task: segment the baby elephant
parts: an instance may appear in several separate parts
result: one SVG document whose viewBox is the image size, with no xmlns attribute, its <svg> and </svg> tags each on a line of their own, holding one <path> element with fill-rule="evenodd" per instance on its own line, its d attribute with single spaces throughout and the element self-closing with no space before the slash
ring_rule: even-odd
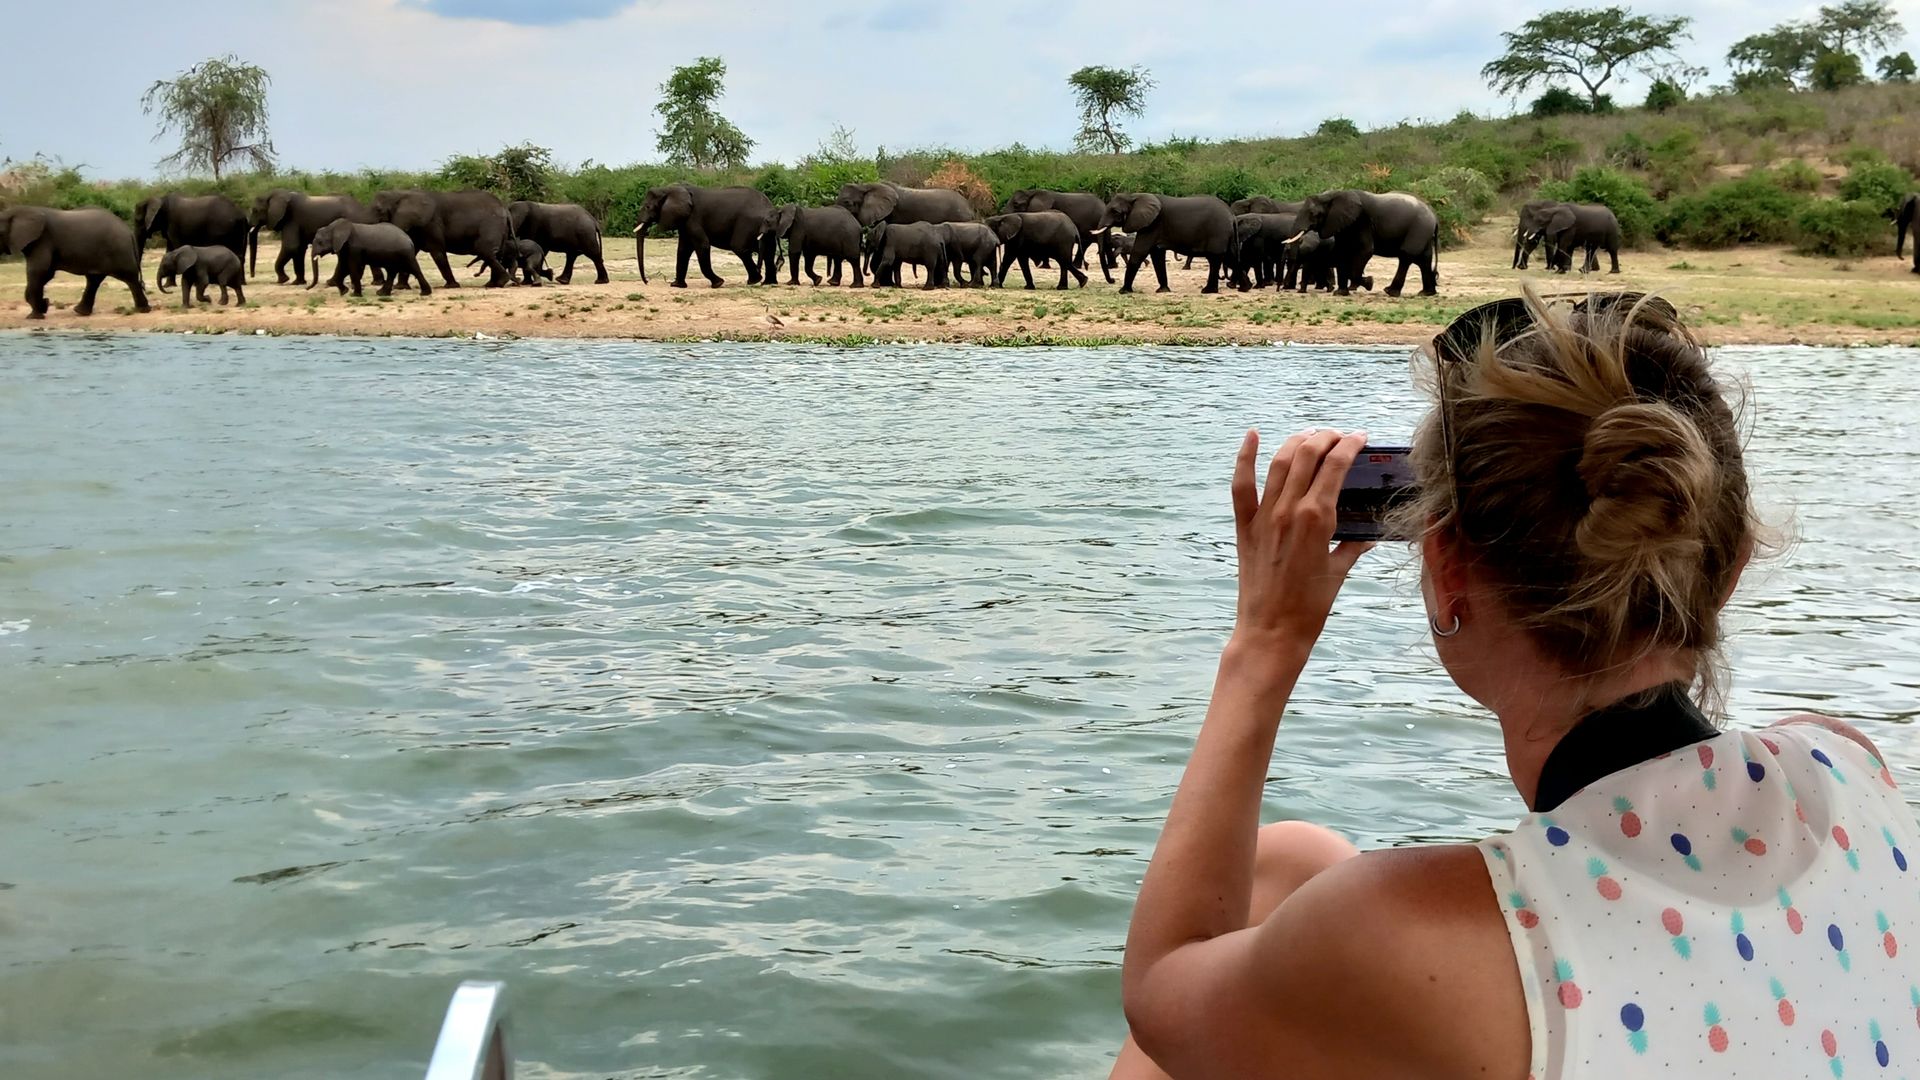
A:
<svg viewBox="0 0 1920 1080">
<path fill-rule="evenodd" d="M 1027 290 L 1035 288 L 1029 260 L 1042 257 L 1055 261 L 1060 269 L 1058 289 L 1067 290 L 1070 273 L 1084 289 L 1089 278 L 1075 263 L 1074 255 L 1079 236 L 1078 226 L 1064 212 L 1050 210 L 1035 212 L 1016 212 L 989 217 L 985 224 L 997 234 L 1002 242 L 1002 257 L 995 284 L 1003 287 L 1009 269 L 1015 260 L 1019 262 Z"/>
<path fill-rule="evenodd" d="M 785 241 L 787 245 L 788 285 L 797 284 L 802 260 L 812 285 L 818 286 L 823 280 L 815 268 L 817 259 L 824 256 L 827 260 L 829 285 L 841 285 L 843 265 L 851 263 L 854 288 L 864 287 L 861 250 L 861 227 L 852 213 L 839 206 L 813 208 L 789 204 L 777 208 L 763 220 L 760 241 L 764 245 L 770 236 L 774 242 Z M 768 268 L 768 281 L 775 280 L 778 262 Z"/>
<path fill-rule="evenodd" d="M 901 287 L 900 266 L 908 262 L 925 267 L 927 272 L 923 289 L 944 288 L 947 284 L 949 254 L 939 226 L 923 222 L 893 225 L 883 221 L 874 226 L 869 237 L 870 269 L 875 286 Z"/>
<path fill-rule="evenodd" d="M 180 246 L 167 251 L 160 261 L 156 277 L 156 284 L 162 292 L 170 292 L 169 285 L 177 279 L 181 280 L 181 307 L 192 308 L 192 295 L 197 291 L 201 303 L 208 303 L 208 285 L 217 285 L 220 290 L 220 303 L 223 307 L 229 303 L 228 291 L 230 287 L 239 305 L 245 305 L 244 284 L 244 267 L 240 257 L 228 248 L 219 246 Z"/>
<path fill-rule="evenodd" d="M 974 287 L 984 287 L 995 278 L 994 269 L 995 256 L 1001 244 L 1001 239 L 993 230 L 982 224 L 971 222 L 947 222 L 939 226 L 948 251 L 954 279 L 957 283 Z"/>
<path fill-rule="evenodd" d="M 555 275 L 546 265 L 547 251 L 536 242 L 526 238 L 517 238 L 501 248 L 501 259 L 513 272 L 514 280 L 522 285 L 539 286 L 541 277 L 551 282 Z M 488 272 L 481 257 L 476 256 L 466 265 L 469 269 L 480 266 L 473 276 L 478 277 Z"/>
<path fill-rule="evenodd" d="M 336 269 L 328 283 L 344 294 L 347 290 L 346 279 L 351 278 L 353 295 L 362 296 L 362 277 L 368 266 L 384 272 L 385 280 L 378 291 L 381 296 L 390 295 L 396 284 L 405 287 L 409 275 L 416 281 L 422 296 L 431 295 L 432 290 L 417 261 L 415 245 L 404 230 L 390 223 L 362 224 L 340 219 L 321 228 L 312 239 L 313 277 L 309 290 L 319 283 L 319 259 L 326 254 L 337 254 Z"/>
</svg>

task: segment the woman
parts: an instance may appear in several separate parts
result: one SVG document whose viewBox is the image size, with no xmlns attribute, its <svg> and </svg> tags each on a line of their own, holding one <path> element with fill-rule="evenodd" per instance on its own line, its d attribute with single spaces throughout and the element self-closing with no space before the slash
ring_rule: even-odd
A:
<svg viewBox="0 0 1920 1080">
<path fill-rule="evenodd" d="M 1757 536 L 1734 415 L 1699 346 L 1664 302 L 1614 296 L 1560 311 L 1531 296 L 1472 312 L 1435 340 L 1437 405 L 1414 439 L 1420 496 L 1405 514 L 1423 554 L 1422 590 L 1438 656 L 1458 686 L 1498 717 L 1512 782 L 1533 811 L 1511 832 L 1470 845 L 1415 846 L 1360 854 L 1335 834 L 1299 822 L 1258 827 L 1261 788 L 1281 716 L 1346 575 L 1366 546 L 1330 543 L 1337 490 L 1365 435 L 1318 432 L 1289 438 L 1255 487 L 1256 434 L 1244 439 L 1232 479 L 1240 578 L 1237 616 L 1206 717 L 1142 887 L 1128 938 L 1122 988 L 1130 1032 L 1114 1077 L 1761 1077 L 1840 1076 L 1849 1068 L 1920 1070 L 1920 964 L 1899 953 L 1902 936 L 1920 946 L 1920 833 L 1873 744 L 1841 722 L 1803 715 L 1761 731 L 1716 731 L 1695 703 L 1716 685 L 1721 616 Z"/>
</svg>

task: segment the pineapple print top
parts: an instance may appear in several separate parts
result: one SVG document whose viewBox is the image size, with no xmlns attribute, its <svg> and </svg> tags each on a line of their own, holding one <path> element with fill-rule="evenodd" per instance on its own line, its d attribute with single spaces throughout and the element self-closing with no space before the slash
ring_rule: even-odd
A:
<svg viewBox="0 0 1920 1080">
<path fill-rule="evenodd" d="M 1760 1078 L 1920 1077 L 1920 958 L 1902 952 L 1902 938 L 1920 948 L 1920 852 L 1920 833 L 1886 766 L 1855 741 L 1812 723 L 1717 734 L 1608 773 L 1523 819 L 1516 828 L 1478 843 L 1502 907 L 1525 989 L 1532 1041 L 1530 1079 L 1645 1076 Z"/>
</svg>

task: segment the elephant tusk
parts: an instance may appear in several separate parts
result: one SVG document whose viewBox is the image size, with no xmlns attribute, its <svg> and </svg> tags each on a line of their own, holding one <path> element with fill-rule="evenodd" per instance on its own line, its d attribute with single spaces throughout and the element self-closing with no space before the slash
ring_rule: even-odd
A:
<svg viewBox="0 0 1920 1080">
<path fill-rule="evenodd" d="M 1301 230 L 1292 237 L 1284 241 L 1283 244 L 1290 245 L 1297 243 L 1306 235 L 1306 230 Z"/>
</svg>

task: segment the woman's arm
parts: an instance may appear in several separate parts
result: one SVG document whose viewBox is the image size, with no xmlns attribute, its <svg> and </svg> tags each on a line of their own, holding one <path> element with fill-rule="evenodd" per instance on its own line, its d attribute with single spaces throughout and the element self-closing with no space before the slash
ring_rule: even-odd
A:
<svg viewBox="0 0 1920 1080">
<path fill-rule="evenodd" d="M 1152 1026 L 1141 1014 L 1161 1015 L 1162 993 L 1185 993 L 1174 984 L 1188 980 L 1155 978 L 1185 965 L 1169 964 L 1182 951 L 1243 929 L 1248 920 L 1260 800 L 1281 714 L 1349 570 L 1369 545 L 1346 543 L 1330 548 L 1338 491 L 1348 469 L 1365 442 L 1365 436 L 1322 432 L 1292 437 L 1274 455 L 1262 497 L 1254 483 L 1257 434 L 1246 436 L 1236 462 L 1233 484 L 1240 586 L 1235 628 L 1221 659 L 1209 709 L 1146 875 L 1130 928 L 1123 972 L 1123 997 L 1135 1029 Z"/>
</svg>

